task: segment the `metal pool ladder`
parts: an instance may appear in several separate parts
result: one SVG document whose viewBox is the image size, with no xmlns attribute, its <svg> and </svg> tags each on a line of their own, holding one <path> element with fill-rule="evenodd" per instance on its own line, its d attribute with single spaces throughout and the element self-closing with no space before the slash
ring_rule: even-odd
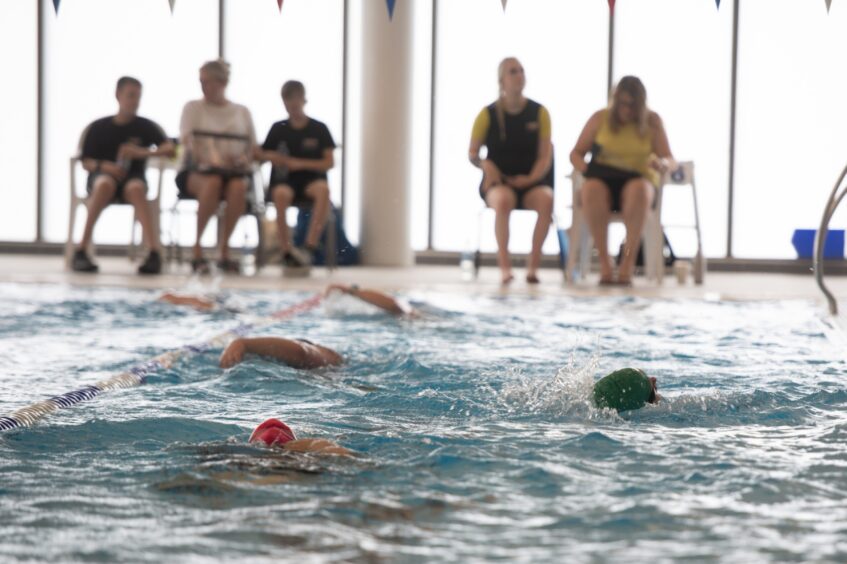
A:
<svg viewBox="0 0 847 564">
<path fill-rule="evenodd" d="M 823 279 L 824 269 L 823 252 L 830 221 L 836 209 L 841 202 L 847 195 L 847 186 L 842 187 L 842 183 L 847 175 L 847 167 L 845 167 L 838 179 L 832 191 L 823 214 L 820 229 L 816 232 L 813 267 L 816 281 L 827 300 L 830 313 L 833 315 L 838 315 L 838 308 L 837 301 L 832 293 L 826 286 Z"/>
</svg>

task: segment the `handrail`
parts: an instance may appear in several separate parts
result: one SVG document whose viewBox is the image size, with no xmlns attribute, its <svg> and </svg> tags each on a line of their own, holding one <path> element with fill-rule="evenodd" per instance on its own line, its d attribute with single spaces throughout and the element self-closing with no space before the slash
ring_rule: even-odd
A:
<svg viewBox="0 0 847 564">
<path fill-rule="evenodd" d="M 823 280 L 824 268 L 823 253 L 830 222 L 835 210 L 847 194 L 847 186 L 839 195 L 839 188 L 847 175 L 847 167 L 845 167 L 838 179 L 834 187 L 828 200 L 822 217 L 820 229 L 817 231 L 815 241 L 815 250 L 813 268 L 817 283 L 827 300 L 830 313 L 833 315 L 838 315 L 838 308 L 836 299 L 832 293 L 826 286 Z"/>
</svg>

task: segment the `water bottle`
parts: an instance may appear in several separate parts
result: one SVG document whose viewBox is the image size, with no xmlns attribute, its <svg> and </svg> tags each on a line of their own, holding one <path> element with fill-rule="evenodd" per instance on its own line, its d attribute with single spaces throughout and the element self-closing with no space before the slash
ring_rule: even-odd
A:
<svg viewBox="0 0 847 564">
<path fill-rule="evenodd" d="M 467 250 L 461 253 L 460 261 L 461 279 L 464 281 L 472 281 L 475 276 L 475 269 L 474 253 Z"/>
<path fill-rule="evenodd" d="M 241 265 L 241 273 L 246 276 L 254 276 L 256 273 L 256 263 L 255 248 L 249 244 L 247 234 L 245 234 L 244 243 L 242 248 Z"/>
<path fill-rule="evenodd" d="M 274 182 L 283 182 L 288 180 L 289 172 L 288 167 L 284 166 L 274 166 L 273 169 Z M 277 152 L 285 156 L 291 155 L 289 149 L 285 141 L 281 141 L 277 147 Z"/>
</svg>

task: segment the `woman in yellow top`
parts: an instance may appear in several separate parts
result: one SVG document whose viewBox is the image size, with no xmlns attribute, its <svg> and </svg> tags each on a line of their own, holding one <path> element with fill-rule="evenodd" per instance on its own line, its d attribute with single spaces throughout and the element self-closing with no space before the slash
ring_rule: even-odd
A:
<svg viewBox="0 0 847 564">
<path fill-rule="evenodd" d="M 612 95 L 609 108 L 596 112 L 588 121 L 570 155 L 571 164 L 586 178 L 580 194 L 583 211 L 600 257 L 601 273 L 600 285 L 612 284 L 631 285 L 632 278 L 646 216 L 652 205 L 660 175 L 675 165 L 663 123 L 659 115 L 648 108 L 646 101 L 646 90 L 641 80 L 633 76 L 625 76 L 618 83 Z M 624 253 L 616 280 L 613 276 L 613 270 L 608 251 L 607 233 L 610 216 L 613 212 L 622 214 L 626 230 Z M 585 158 L 589 151 L 592 155 L 590 165 Z"/>
<path fill-rule="evenodd" d="M 527 283 L 538 284 L 537 272 L 540 261 L 542 245 L 547 235 L 552 217 L 553 199 L 553 185 L 551 123 L 548 111 L 540 104 L 523 96 L 525 81 L 524 69 L 516 58 L 507 58 L 501 62 L 498 69 L 500 89 L 499 99 L 482 110 L 475 120 L 468 154 L 472 163 L 483 170 L 483 178 L 479 191 L 487 206 L 495 211 L 495 233 L 498 246 L 498 264 L 503 285 L 513 280 L 508 249 L 509 233 L 509 217 L 512 210 L 523 209 L 537 211 L 538 217 L 533 235 L 532 248 L 527 267 Z M 486 159 L 479 158 L 482 145 L 487 147 Z"/>
</svg>

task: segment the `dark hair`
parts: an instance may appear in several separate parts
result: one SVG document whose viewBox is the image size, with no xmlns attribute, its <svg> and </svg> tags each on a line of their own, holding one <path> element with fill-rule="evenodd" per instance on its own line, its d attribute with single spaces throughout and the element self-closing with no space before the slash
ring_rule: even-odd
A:
<svg viewBox="0 0 847 564">
<path fill-rule="evenodd" d="M 116 89 L 121 90 L 124 86 L 131 85 L 137 86 L 138 88 L 142 88 L 142 83 L 137 79 L 133 77 L 127 76 L 123 76 L 118 79 Z"/>
<path fill-rule="evenodd" d="M 305 96 L 305 87 L 302 82 L 295 80 L 289 80 L 284 83 L 281 89 L 281 97 L 285 99 L 289 98 L 294 95 L 298 95 Z"/>
</svg>

